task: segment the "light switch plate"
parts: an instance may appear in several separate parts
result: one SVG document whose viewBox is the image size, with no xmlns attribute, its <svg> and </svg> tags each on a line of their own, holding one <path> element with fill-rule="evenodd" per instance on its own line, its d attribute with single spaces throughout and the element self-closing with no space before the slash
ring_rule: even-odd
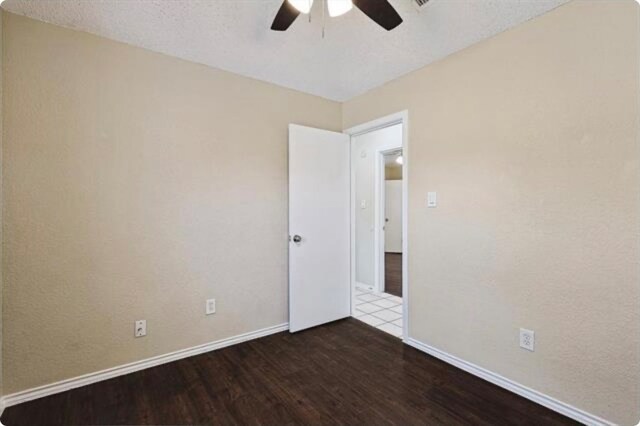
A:
<svg viewBox="0 0 640 426">
<path fill-rule="evenodd" d="M 216 311 L 216 300 L 214 299 L 210 299 L 206 300 L 206 315 L 210 315 L 215 313 Z"/>
<path fill-rule="evenodd" d="M 433 208 L 437 207 L 437 193 L 435 192 L 428 192 L 427 197 L 427 207 L 429 208 Z"/>
</svg>

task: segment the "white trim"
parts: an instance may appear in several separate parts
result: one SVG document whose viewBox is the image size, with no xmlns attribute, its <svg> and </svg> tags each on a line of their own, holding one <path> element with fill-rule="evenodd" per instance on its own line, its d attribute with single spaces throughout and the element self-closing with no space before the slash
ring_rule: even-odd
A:
<svg viewBox="0 0 640 426">
<path fill-rule="evenodd" d="M 288 323 L 273 326 L 204 344 L 188 348 L 146 359 L 61 381 L 4 396 L 1 400 L 2 408 L 8 407 L 32 400 L 44 397 L 120 376 L 163 364 L 223 348 L 283 331 L 288 330 Z"/>
<path fill-rule="evenodd" d="M 384 186 L 380 183 L 383 183 L 385 178 L 384 161 L 384 153 L 385 148 L 380 147 L 374 151 L 375 162 L 374 163 L 374 251 L 374 282 L 377 293 L 383 293 L 385 289 L 384 270 L 384 234 L 382 231 L 384 211 Z"/>
<path fill-rule="evenodd" d="M 358 287 L 363 287 L 371 290 L 375 287 L 362 283 L 356 281 L 356 251 L 355 247 L 356 235 L 356 229 L 355 225 L 356 221 L 356 195 L 355 180 L 356 174 L 353 165 L 354 158 L 357 158 L 355 154 L 355 145 L 353 142 L 353 136 L 351 136 L 349 144 L 350 142 L 350 269 L 351 275 L 350 279 L 351 297 L 351 316 L 354 316 L 356 307 L 355 289 Z"/>
<path fill-rule="evenodd" d="M 415 348 L 439 359 L 458 368 L 530 400 L 575 420 L 589 426 L 612 426 L 616 424 L 563 402 L 511 380 L 491 371 L 466 361 L 412 338 L 406 338 L 405 343 Z"/>
<path fill-rule="evenodd" d="M 365 283 L 357 282 L 356 280 L 356 284 L 355 286 L 356 290 L 358 288 L 365 291 L 374 291 L 374 287 L 366 284 Z"/>
<path fill-rule="evenodd" d="M 408 116 L 408 109 L 400 112 L 388 115 L 344 130 L 343 133 L 347 134 L 353 137 L 398 124 L 402 123 L 406 124 Z"/>
<path fill-rule="evenodd" d="M 408 304 L 409 296 L 409 291 L 408 287 L 409 279 L 409 274 L 408 257 L 409 253 L 408 244 L 409 239 L 408 235 L 408 223 L 409 177 L 409 166 L 410 162 L 409 147 L 409 118 L 408 111 L 406 110 L 400 113 L 403 124 L 402 132 L 403 130 L 403 170 L 402 191 L 403 195 L 402 206 L 402 249 L 403 253 L 402 258 L 402 283 L 403 315 L 403 340 L 409 339 L 409 308 Z"/>
<path fill-rule="evenodd" d="M 352 143 L 351 158 L 355 158 L 355 150 L 353 142 L 353 137 L 366 133 L 388 127 L 398 124 L 402 124 L 403 140 L 402 139 L 403 161 L 403 179 L 402 183 L 403 201 L 402 224 L 402 235 L 403 239 L 402 246 L 403 255 L 402 257 L 403 327 L 403 341 L 407 341 L 409 334 L 409 325 L 408 321 L 409 313 L 408 301 L 409 297 L 408 286 L 408 198 L 409 191 L 408 176 L 410 158 L 409 151 L 409 118 L 408 109 L 400 112 L 388 115 L 372 121 L 355 126 L 343 131 L 352 137 Z M 351 244 L 352 294 L 356 286 L 355 269 L 355 202 L 355 187 L 353 183 L 355 179 L 355 172 L 352 166 L 351 175 L 351 197 L 352 201 L 351 216 Z M 355 298 L 352 297 L 352 316 L 355 309 Z"/>
</svg>

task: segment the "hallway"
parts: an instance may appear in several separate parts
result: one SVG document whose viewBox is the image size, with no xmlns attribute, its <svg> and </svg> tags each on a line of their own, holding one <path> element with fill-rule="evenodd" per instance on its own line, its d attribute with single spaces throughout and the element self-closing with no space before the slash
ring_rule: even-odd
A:
<svg viewBox="0 0 640 426">
<path fill-rule="evenodd" d="M 385 292 L 398 297 L 402 297 L 402 253 L 385 253 Z"/>
</svg>

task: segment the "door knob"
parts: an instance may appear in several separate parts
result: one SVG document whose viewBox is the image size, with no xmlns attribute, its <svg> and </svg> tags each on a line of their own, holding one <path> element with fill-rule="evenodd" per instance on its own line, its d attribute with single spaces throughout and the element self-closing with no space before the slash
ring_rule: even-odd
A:
<svg viewBox="0 0 640 426">
<path fill-rule="evenodd" d="M 302 241 L 302 237 L 298 235 L 294 235 L 293 238 L 293 242 L 298 243 L 300 243 Z"/>
</svg>

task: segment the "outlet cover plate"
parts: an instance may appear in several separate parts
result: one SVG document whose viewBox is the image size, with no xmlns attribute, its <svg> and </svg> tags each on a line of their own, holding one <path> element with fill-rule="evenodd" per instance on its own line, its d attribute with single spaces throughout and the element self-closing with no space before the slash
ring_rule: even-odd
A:
<svg viewBox="0 0 640 426">
<path fill-rule="evenodd" d="M 520 347 L 533 352 L 535 343 L 535 335 L 534 331 L 522 328 L 520 328 Z"/>
<path fill-rule="evenodd" d="M 146 336 L 146 320 L 139 320 L 135 321 L 134 335 L 136 338 Z"/>
</svg>

